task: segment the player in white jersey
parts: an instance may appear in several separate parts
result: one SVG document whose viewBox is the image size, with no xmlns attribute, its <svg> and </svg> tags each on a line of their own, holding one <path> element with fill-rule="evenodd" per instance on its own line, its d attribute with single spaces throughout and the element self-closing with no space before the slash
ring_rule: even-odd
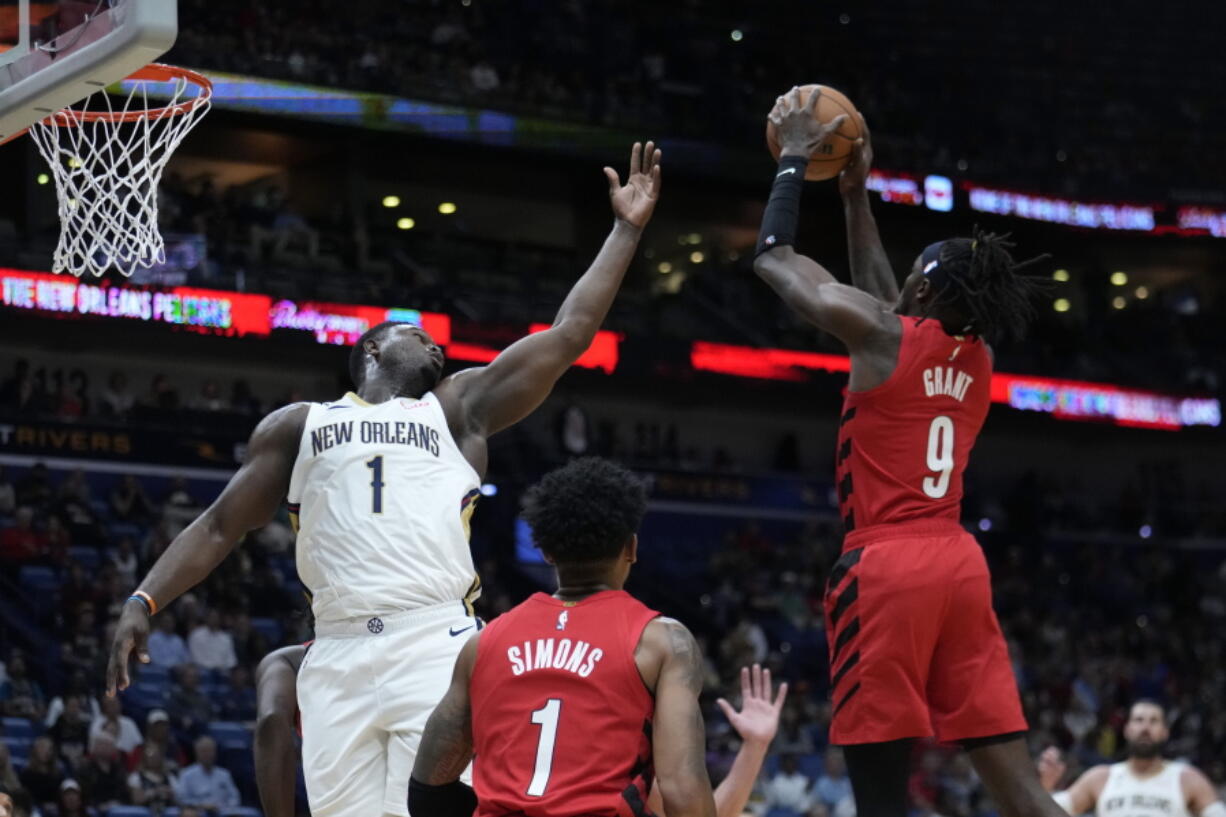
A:
<svg viewBox="0 0 1226 817">
<path fill-rule="evenodd" d="M 1128 754 L 1127 759 L 1119 763 L 1095 766 L 1084 773 L 1065 791 L 1056 792 L 1053 797 L 1071 815 L 1081 815 L 1093 812 L 1099 817 L 1226 817 L 1226 807 L 1220 801 L 1212 784 L 1204 774 L 1189 764 L 1165 759 L 1162 755 L 1169 733 L 1164 708 L 1156 702 L 1142 700 L 1133 704 L 1124 731 Z M 1053 791 L 1067 770 L 1058 750 L 1050 748 L 1042 754 L 1039 764 L 1040 779 L 1047 791 Z"/>
<path fill-rule="evenodd" d="M 518 340 L 487 366 L 464 370 L 442 380 L 443 352 L 420 327 L 386 322 L 367 331 L 352 350 L 349 368 L 356 390 L 331 403 L 290 405 L 267 416 L 252 434 L 245 461 L 215 502 L 173 541 L 124 607 L 111 652 L 107 681 L 108 695 L 127 686 L 130 653 L 146 663 L 150 616 L 205 578 L 248 531 L 268 523 L 287 496 L 298 523 L 297 566 L 311 596 L 317 637 L 298 675 L 298 698 L 302 714 L 303 760 L 311 812 L 316 817 L 407 815 L 408 780 L 424 722 L 447 688 L 463 634 L 478 626 L 470 605 L 479 588 L 468 545 L 468 522 L 487 463 L 487 437 L 523 419 L 543 402 L 558 379 L 589 346 L 609 310 L 657 200 L 660 187 L 660 150 L 635 143 L 627 183 L 622 185 L 615 170 L 604 168 L 616 222 L 603 247 L 564 301 L 550 329 Z"/>
</svg>

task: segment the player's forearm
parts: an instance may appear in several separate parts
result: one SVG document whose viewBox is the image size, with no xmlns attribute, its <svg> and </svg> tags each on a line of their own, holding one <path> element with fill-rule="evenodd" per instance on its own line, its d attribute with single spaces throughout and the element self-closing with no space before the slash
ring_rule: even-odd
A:
<svg viewBox="0 0 1226 817">
<path fill-rule="evenodd" d="M 553 324 L 554 328 L 563 330 L 572 338 L 579 355 L 587 348 L 607 316 L 635 253 L 641 236 L 641 230 L 618 219 L 589 268 L 573 287 L 558 311 Z"/>
<path fill-rule="evenodd" d="M 222 529 L 216 522 L 212 514 L 207 510 L 179 534 L 158 559 L 138 588 L 152 597 L 159 608 L 164 608 L 175 599 L 201 582 L 220 564 L 236 545 L 239 537 Z"/>
<path fill-rule="evenodd" d="M 769 744 L 743 742 L 727 775 L 715 789 L 714 798 L 717 817 L 739 817 L 744 811 L 749 799 L 767 753 Z"/>
<path fill-rule="evenodd" d="M 867 188 L 859 187 L 843 197 L 846 222 L 852 284 L 887 303 L 894 303 L 898 297 L 898 285 L 881 241 L 875 219 L 872 213 Z"/>
<path fill-rule="evenodd" d="M 294 738 L 294 727 L 290 718 L 280 713 L 270 714 L 262 712 L 256 727 L 254 740 L 255 771 L 262 808 L 266 817 L 294 817 L 294 803 L 297 754 Z"/>
<path fill-rule="evenodd" d="M 711 794 L 710 785 L 704 767 L 700 774 L 660 777 L 659 784 L 666 817 L 716 817 L 716 806 Z"/>
</svg>

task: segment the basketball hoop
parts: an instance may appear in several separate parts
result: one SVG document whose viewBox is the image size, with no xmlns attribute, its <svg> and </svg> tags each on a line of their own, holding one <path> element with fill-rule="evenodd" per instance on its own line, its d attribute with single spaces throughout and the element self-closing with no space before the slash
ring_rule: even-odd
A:
<svg viewBox="0 0 1226 817">
<path fill-rule="evenodd" d="M 165 263 L 165 246 L 158 227 L 158 184 L 169 157 L 210 106 L 212 82 L 196 71 L 154 63 L 132 74 L 124 83 L 129 86 L 121 107 L 117 107 L 104 89 L 85 98 L 79 108 L 66 108 L 29 127 L 29 132 L 54 175 L 61 231 L 51 267 L 55 273 L 67 271 L 80 278 L 87 271 L 98 277 L 112 266 L 128 277 L 136 268 Z M 149 107 L 151 89 L 156 96 L 170 96 L 163 107 Z M 153 88 L 158 85 L 171 84 L 168 89 Z"/>
</svg>

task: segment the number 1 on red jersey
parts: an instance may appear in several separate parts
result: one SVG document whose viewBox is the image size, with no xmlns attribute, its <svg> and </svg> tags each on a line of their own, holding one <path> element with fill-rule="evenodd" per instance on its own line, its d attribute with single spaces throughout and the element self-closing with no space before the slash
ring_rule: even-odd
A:
<svg viewBox="0 0 1226 817">
<path fill-rule="evenodd" d="M 534 774 L 526 793 L 530 796 L 539 797 L 545 795 L 552 769 L 553 759 L 561 707 L 561 699 L 549 699 L 543 707 L 533 712 L 531 716 L 531 723 L 542 726 L 537 748 Z"/>
</svg>

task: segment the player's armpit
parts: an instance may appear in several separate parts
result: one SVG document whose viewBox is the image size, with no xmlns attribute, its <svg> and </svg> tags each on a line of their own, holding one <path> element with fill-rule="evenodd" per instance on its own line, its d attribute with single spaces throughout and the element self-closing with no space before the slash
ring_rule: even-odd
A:
<svg viewBox="0 0 1226 817">
<path fill-rule="evenodd" d="M 1099 796 L 1106 784 L 1110 771 L 1109 767 L 1104 765 L 1091 768 L 1084 773 L 1064 792 L 1058 793 L 1063 795 L 1061 804 L 1070 815 L 1079 815 L 1086 814 L 1094 810 Z"/>
<path fill-rule="evenodd" d="M 1198 817 L 1226 817 L 1226 806 L 1219 800 L 1217 792 L 1212 783 L 1203 772 L 1191 766 L 1186 766 L 1181 773 L 1181 786 L 1190 812 Z"/>
<path fill-rule="evenodd" d="M 831 274 L 811 259 L 796 253 L 788 246 L 759 255 L 754 264 L 755 271 L 780 297 L 791 309 L 814 325 L 838 338 L 852 351 L 861 347 L 877 332 L 885 328 L 889 320 L 896 320 L 883 302 L 863 290 L 837 282 Z"/>
<path fill-rule="evenodd" d="M 667 640 L 655 686 L 656 703 L 653 727 L 653 753 L 659 791 L 667 817 L 715 817 L 715 805 L 705 762 L 705 730 L 699 702 L 705 670 L 701 653 L 691 633 L 677 621 L 657 620 L 647 626 L 653 633 L 643 635 L 659 640 L 662 635 Z"/>
<path fill-rule="evenodd" d="M 412 772 L 412 779 L 428 786 L 442 786 L 457 781 L 472 759 L 473 749 L 471 706 L 469 685 L 475 663 L 480 635 L 476 634 L 466 643 L 459 654 L 448 691 L 430 716 L 423 733 Z"/>
</svg>

